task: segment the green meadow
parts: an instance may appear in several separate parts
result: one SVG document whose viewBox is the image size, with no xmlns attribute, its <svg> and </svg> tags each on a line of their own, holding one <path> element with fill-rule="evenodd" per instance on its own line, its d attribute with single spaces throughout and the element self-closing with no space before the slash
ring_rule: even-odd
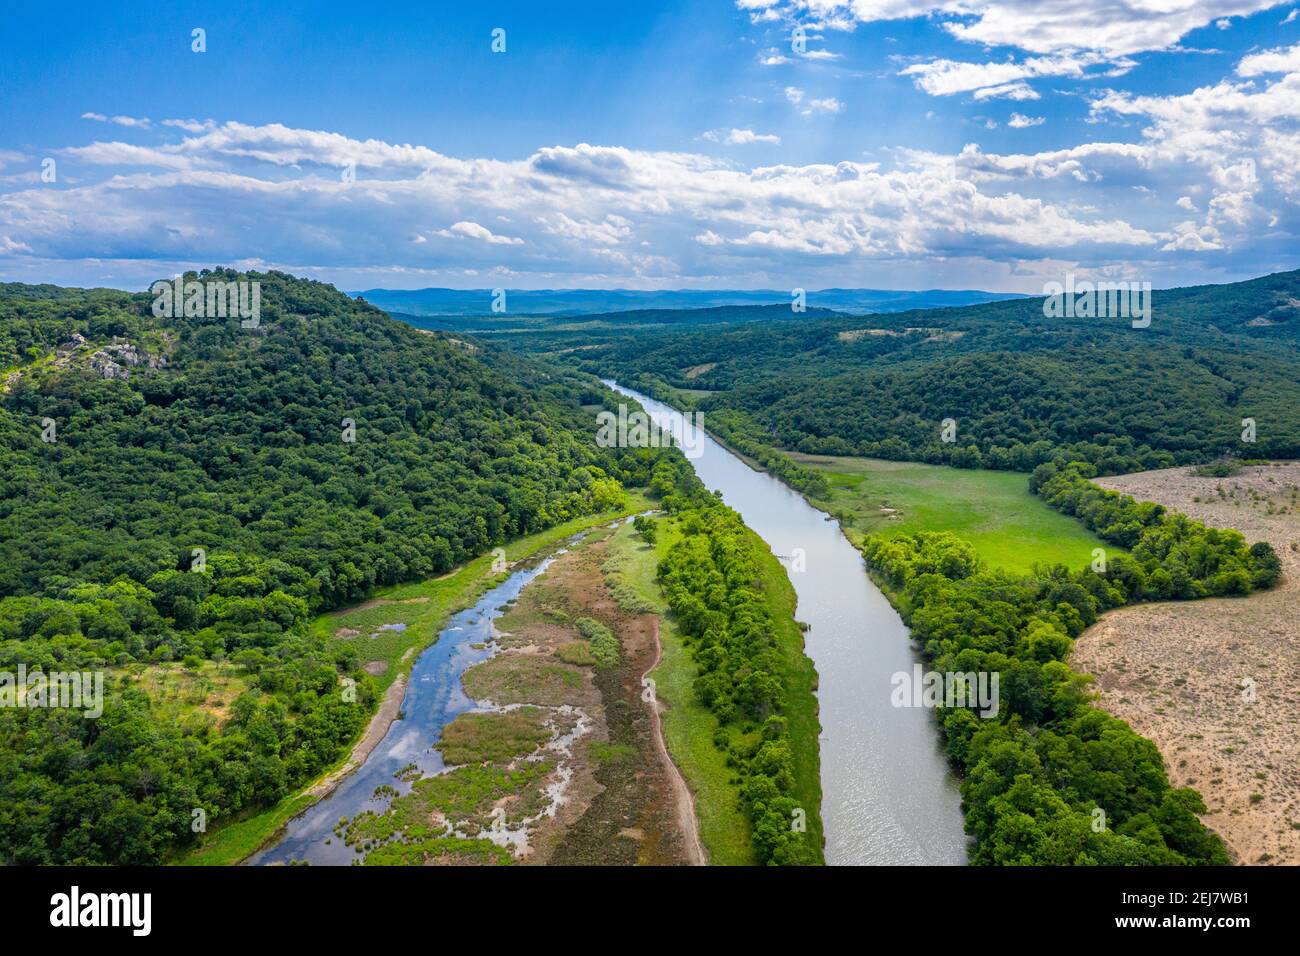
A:
<svg viewBox="0 0 1300 956">
<path fill-rule="evenodd" d="M 814 501 L 814 505 L 838 517 L 855 545 L 868 533 L 896 534 L 948 530 L 969 542 L 989 565 L 1015 572 L 1028 571 L 1035 564 L 1062 564 L 1077 569 L 1091 563 L 1093 549 L 1104 547 L 1115 551 L 1074 519 L 1054 511 L 1028 491 L 1028 476 L 1023 473 L 966 469 L 916 463 L 789 453 L 791 458 L 826 475 L 831 488 L 830 499 Z"/>
</svg>

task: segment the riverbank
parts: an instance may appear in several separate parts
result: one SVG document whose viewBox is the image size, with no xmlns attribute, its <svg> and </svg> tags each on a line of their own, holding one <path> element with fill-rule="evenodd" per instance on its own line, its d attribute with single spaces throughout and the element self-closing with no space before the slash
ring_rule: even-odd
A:
<svg viewBox="0 0 1300 956">
<path fill-rule="evenodd" d="M 452 615 L 471 605 L 509 573 L 492 569 L 499 556 L 489 553 L 437 578 L 381 589 L 370 599 L 354 608 L 320 614 L 310 627 L 313 634 L 356 646 L 362 663 L 379 665 L 369 671 L 387 696 L 399 678 L 404 681 L 420 652 L 436 641 L 438 633 Z M 286 823 L 322 798 L 356 766 L 356 746 L 377 733 L 384 709 L 382 700 L 347 756 L 298 792 L 269 808 L 210 830 L 201 845 L 176 862 L 182 865 L 235 865 L 271 843 Z M 618 510 L 584 516 L 504 545 L 506 564 L 533 559 L 583 530 L 645 510 L 651 504 L 640 491 L 629 490 L 628 503 Z M 372 747 L 382 739 L 393 718 L 382 722 Z"/>
<path fill-rule="evenodd" d="M 638 607 L 624 608 L 611 592 L 601 569 L 617 524 L 593 528 L 547 561 L 544 569 L 513 592 L 493 622 L 488 648 L 456 678 L 451 656 L 434 671 L 419 670 L 421 678 L 445 687 L 437 699 L 463 699 L 434 707 L 452 720 L 408 726 L 402 759 L 410 755 L 421 763 L 368 765 L 369 780 L 381 783 L 373 801 L 362 792 L 326 813 L 334 837 L 362 855 L 365 865 L 439 865 L 472 862 L 532 865 L 668 865 L 697 862 L 693 815 L 676 801 L 672 766 L 656 739 L 654 706 L 643 697 L 641 678 L 657 657 L 658 617 Z M 411 787 L 403 793 L 383 784 L 388 770 Z M 428 748 L 442 755 L 437 762 L 420 757 Z"/>
</svg>

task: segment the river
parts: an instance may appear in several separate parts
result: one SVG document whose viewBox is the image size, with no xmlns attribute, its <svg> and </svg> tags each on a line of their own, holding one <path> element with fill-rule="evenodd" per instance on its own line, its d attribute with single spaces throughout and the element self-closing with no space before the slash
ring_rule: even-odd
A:
<svg viewBox="0 0 1300 956">
<path fill-rule="evenodd" d="M 828 864 L 964 864 L 967 847 L 957 783 L 940 748 L 937 723 L 932 712 L 922 708 L 897 708 L 891 705 L 891 677 L 898 672 L 910 674 L 917 659 L 905 624 L 867 574 L 861 556 L 841 532 L 838 524 L 777 479 L 754 469 L 703 432 L 695 432 L 676 409 L 607 380 L 609 386 L 639 402 L 660 427 L 682 436 L 697 454 L 688 457 L 702 481 L 736 511 L 786 565 L 798 599 L 797 618 L 809 625 L 805 647 L 818 672 L 821 737 L 822 811 Z M 796 569 L 795 551 L 802 548 L 804 570 Z"/>
</svg>

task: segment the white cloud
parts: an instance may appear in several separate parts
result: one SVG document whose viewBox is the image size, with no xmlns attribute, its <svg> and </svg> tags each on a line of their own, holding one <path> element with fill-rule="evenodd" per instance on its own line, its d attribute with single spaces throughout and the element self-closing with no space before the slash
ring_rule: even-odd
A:
<svg viewBox="0 0 1300 956">
<path fill-rule="evenodd" d="M 793 269 L 803 283 L 837 284 L 875 268 L 877 281 L 964 268 L 981 285 L 975 263 L 1000 275 L 1027 274 L 1033 262 L 1067 260 L 1082 267 L 1141 262 L 1152 277 L 1190 256 L 1238 263 L 1238 275 L 1281 257 L 1300 231 L 1300 69 L 1292 47 L 1245 55 L 1228 78 L 1170 97 L 1103 91 L 1091 104 L 1094 120 L 1126 122 L 1125 142 L 1085 142 L 1039 153 L 988 153 L 972 143 L 953 155 L 894 148 L 879 161 L 751 165 L 707 155 L 586 144 L 541 146 L 521 159 L 456 158 L 421 144 L 398 144 L 276 124 L 176 120 L 145 134 L 150 145 L 99 141 L 56 151 L 76 159 L 79 179 L 51 190 L 29 179 L 0 181 L 0 222 L 8 274 L 49 278 L 83 261 L 133 263 L 145 279 L 193 265 L 253 261 L 346 283 L 345 287 L 434 284 L 472 273 L 552 288 L 575 284 L 678 287 L 701 283 L 781 287 Z M 842 110 L 842 104 L 789 85 L 784 98 L 801 112 Z M 775 134 L 723 127 L 702 135 L 712 143 L 776 143 Z M 976 98 L 1017 100 L 1015 79 L 972 88 Z M 1039 119 L 1013 112 L 1009 125 L 1023 129 Z M 338 170 L 355 163 L 356 182 L 343 183 Z"/>
<path fill-rule="evenodd" d="M 803 111 L 803 115 L 808 115 L 819 113 L 837 114 L 843 110 L 844 106 L 839 100 L 833 97 L 808 100 L 808 107 Z"/>
<path fill-rule="evenodd" d="M 1300 73 L 1300 42 L 1291 47 L 1271 50 L 1246 56 L 1239 62 L 1236 71 L 1239 76 L 1252 77 L 1275 73 Z"/>
<path fill-rule="evenodd" d="M 1009 127 L 1020 129 L 1042 125 L 1046 119 L 1042 117 L 1028 117 L 1015 111 L 1008 122 Z"/>
<path fill-rule="evenodd" d="M 1218 233 L 1213 227 L 1207 226 L 1198 227 L 1194 222 L 1179 222 L 1174 228 L 1174 237 L 1162 246 L 1162 251 L 1204 252 L 1220 250 L 1224 248 Z"/>
<path fill-rule="evenodd" d="M 1097 0 L 1088 4 L 1070 0 L 737 0 L 737 6 L 770 20 L 782 16 L 792 19 L 814 18 L 818 23 L 843 25 L 929 17 L 937 20 L 948 33 L 960 40 L 995 47 L 1005 46 L 1043 54 L 1090 50 L 1117 57 L 1170 48 L 1189 32 L 1226 18 L 1247 16 L 1279 5 L 1278 0 Z"/>
<path fill-rule="evenodd" d="M 13 240 L 9 235 L 0 235 L 0 255 L 15 255 L 19 253 L 25 253 L 30 254 L 33 250 L 25 243 Z"/>
<path fill-rule="evenodd" d="M 194 119 L 164 119 L 161 125 L 180 129 L 193 133 L 204 132 L 215 127 L 217 123 L 210 119 L 201 121 Z"/>
<path fill-rule="evenodd" d="M 934 96 L 944 96 L 974 91 L 977 99 L 1013 94 L 1011 98 L 1028 99 L 1037 97 L 1023 80 L 1036 77 L 1060 77 L 1081 78 L 1087 76 L 1090 69 L 1104 66 L 1104 76 L 1122 75 L 1137 65 L 1130 59 L 1113 59 L 1093 53 L 1072 52 L 1064 55 L 1031 57 L 1019 62 L 1014 61 L 975 63 L 940 58 L 907 66 L 898 75 L 911 76 L 916 87 Z"/>
<path fill-rule="evenodd" d="M 107 116 L 103 114 L 92 112 L 81 113 L 81 118 L 100 122 L 106 122 L 125 127 L 147 129 L 151 127 L 151 122 L 149 118 L 140 118 L 122 115 Z"/>
<path fill-rule="evenodd" d="M 1015 101 L 1030 101 L 1040 99 L 1040 95 L 1027 84 L 1021 81 L 1017 81 L 994 86 L 986 87 L 975 90 L 973 97 L 976 101 L 998 98 L 1003 98 Z"/>
<path fill-rule="evenodd" d="M 1288 24 L 1297 20 L 1297 16 L 1300 15 L 1300 7 L 1292 10 L 1282 22 L 1282 24 Z"/>
<path fill-rule="evenodd" d="M 733 145 L 746 145 L 756 143 L 778 144 L 782 141 L 779 136 L 774 134 L 759 134 L 749 129 L 742 129 L 733 128 L 711 130 L 702 134 L 702 138 L 711 142 Z"/>
<path fill-rule="evenodd" d="M 810 116 L 817 113 L 834 114 L 841 112 L 845 106 L 835 97 L 805 99 L 805 91 L 797 87 L 787 86 L 784 91 L 787 101 L 796 106 L 804 106 L 800 111 L 803 116 Z"/>
<path fill-rule="evenodd" d="M 437 235 L 448 238 L 465 238 L 479 240 L 492 244 L 517 245 L 523 243 L 523 239 L 493 234 L 489 229 L 475 222 L 469 221 L 458 221 L 449 227 L 437 231 Z"/>
</svg>

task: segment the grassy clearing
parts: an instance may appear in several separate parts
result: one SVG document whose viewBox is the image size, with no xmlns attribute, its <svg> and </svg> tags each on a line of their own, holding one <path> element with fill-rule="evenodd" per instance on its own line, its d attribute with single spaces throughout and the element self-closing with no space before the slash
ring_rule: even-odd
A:
<svg viewBox="0 0 1300 956">
<path fill-rule="evenodd" d="M 311 632 L 332 640 L 348 639 L 358 643 L 361 662 L 386 661 L 388 669 L 375 679 L 383 691 L 399 676 L 408 673 L 418 652 L 434 640 L 449 616 L 473 603 L 486 591 L 506 577 L 505 573 L 492 574 L 493 555 L 485 555 L 442 577 L 381 589 L 373 599 L 354 609 L 320 615 L 311 625 Z M 181 865 L 235 865 L 262 847 L 281 827 L 319 799 L 306 790 L 345 764 L 346 754 L 308 787 L 268 809 L 224 823 L 208 832 L 202 844 L 178 861 Z M 545 551 L 580 531 L 652 508 L 652 502 L 639 492 L 629 490 L 627 505 L 618 511 L 583 517 L 504 545 L 507 561 L 519 561 Z M 378 631 L 379 626 L 396 623 L 406 624 L 405 630 Z M 353 629 L 359 633 L 347 638 L 335 637 L 340 629 Z"/>
<path fill-rule="evenodd" d="M 530 754 L 551 738 L 551 732 L 547 725 L 545 713 L 535 707 L 522 707 L 512 711 L 497 713 L 463 713 L 445 727 L 438 747 L 448 765 L 480 764 L 485 762 L 506 763 L 517 756 Z"/>
<path fill-rule="evenodd" d="M 143 691 L 150 699 L 157 717 L 162 722 L 197 727 L 204 724 L 218 728 L 225 720 L 230 706 L 249 686 L 249 680 L 242 667 L 232 664 L 205 660 L 198 669 L 191 670 L 178 663 L 149 664 L 139 663 L 107 669 L 105 683 L 116 689 L 132 688 Z"/>
<path fill-rule="evenodd" d="M 498 705 L 528 702 L 552 706 L 564 703 L 572 693 L 583 686 L 583 674 L 577 667 L 550 661 L 541 656 L 512 654 L 499 654 L 468 669 L 461 679 L 468 695 L 475 700 L 489 700 Z"/>
<path fill-rule="evenodd" d="M 183 865 L 202 866 L 218 866 L 235 865 L 261 848 L 268 838 L 316 801 L 317 796 L 304 792 L 279 802 L 273 808 L 245 817 L 232 820 L 209 833 L 201 846 L 179 862 Z"/>
<path fill-rule="evenodd" d="M 1021 473 L 963 469 L 925 464 L 789 453 L 795 461 L 824 473 L 831 486 L 830 500 L 813 502 L 818 507 L 840 517 L 845 530 L 856 545 L 866 533 L 912 533 L 926 531 L 951 531 L 969 542 L 990 566 L 1018 572 L 1029 571 L 1035 563 L 1061 563 L 1075 569 L 1091 563 L 1093 549 L 1103 547 L 1115 551 L 1073 519 L 1053 510 L 1029 492 L 1027 476 Z"/>
</svg>

